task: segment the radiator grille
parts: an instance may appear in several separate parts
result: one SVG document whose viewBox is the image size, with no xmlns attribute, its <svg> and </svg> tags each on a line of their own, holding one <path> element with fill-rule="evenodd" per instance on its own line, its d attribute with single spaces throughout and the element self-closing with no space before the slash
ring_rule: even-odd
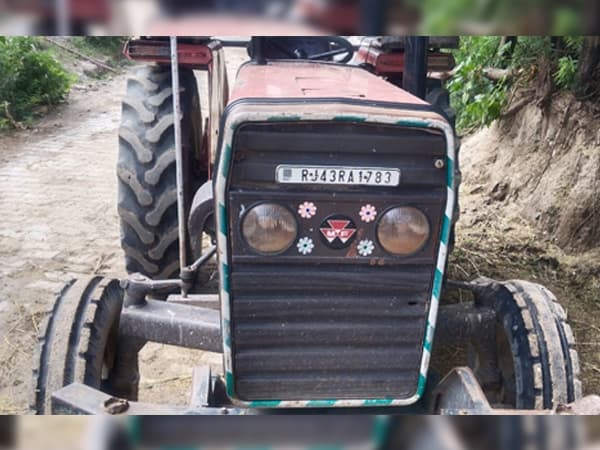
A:
<svg viewBox="0 0 600 450">
<path fill-rule="evenodd" d="M 232 351 L 235 392 L 241 400 L 292 400 L 408 398 L 416 392 L 441 224 L 446 197 L 444 170 L 435 169 L 435 160 L 445 154 L 444 136 L 427 131 L 364 125 L 254 124 L 239 130 L 235 140 L 228 199 L 229 223 L 231 233 L 230 258 Z M 299 235 L 310 235 L 323 218 L 335 213 L 350 214 L 366 202 L 375 205 L 380 212 L 393 205 L 413 205 L 423 210 L 431 223 L 432 239 L 419 253 L 407 258 L 392 257 L 377 247 L 372 258 L 363 258 L 318 244 L 310 256 L 300 256 L 294 246 L 276 257 L 259 256 L 246 246 L 239 233 L 241 211 L 253 204 L 265 200 L 279 202 L 295 212 L 298 203 L 309 200 L 320 205 L 313 223 L 299 221 Z M 274 183 L 276 165 L 304 163 L 360 166 L 368 162 L 373 165 L 373 148 L 378 154 L 376 165 L 380 167 L 398 167 L 403 171 L 399 187 L 344 187 L 285 186 Z M 357 220 L 360 237 L 375 240 L 375 223 L 365 224 Z"/>
</svg>

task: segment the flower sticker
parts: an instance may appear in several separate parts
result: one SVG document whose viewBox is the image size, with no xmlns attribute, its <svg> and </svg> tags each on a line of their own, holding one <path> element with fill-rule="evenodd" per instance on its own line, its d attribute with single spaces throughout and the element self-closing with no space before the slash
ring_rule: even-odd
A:
<svg viewBox="0 0 600 450">
<path fill-rule="evenodd" d="M 358 243 L 357 247 L 358 253 L 362 256 L 370 256 L 373 252 L 375 247 L 373 242 L 370 240 L 362 240 Z"/>
<path fill-rule="evenodd" d="M 298 241 L 297 245 L 298 251 L 303 255 L 311 254 L 314 247 L 314 244 L 312 239 L 307 237 L 303 237 Z"/>
<path fill-rule="evenodd" d="M 366 205 L 361 207 L 361 209 L 359 213 L 360 217 L 363 222 L 369 223 L 375 220 L 377 213 L 377 211 L 375 207 L 369 204 Z"/>
<path fill-rule="evenodd" d="M 309 219 L 316 215 L 317 208 L 313 202 L 308 202 L 308 201 L 299 205 L 298 209 L 298 213 L 301 217 L 305 219 Z"/>
</svg>

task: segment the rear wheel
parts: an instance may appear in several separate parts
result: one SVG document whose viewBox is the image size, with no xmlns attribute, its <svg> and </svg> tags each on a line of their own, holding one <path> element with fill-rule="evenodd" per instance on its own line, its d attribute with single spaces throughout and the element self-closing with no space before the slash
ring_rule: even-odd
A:
<svg viewBox="0 0 600 450">
<path fill-rule="evenodd" d="M 578 357 L 575 347 L 575 340 L 571 328 L 566 321 L 566 314 L 554 295 L 543 286 L 525 281 L 515 280 L 500 283 L 485 279 L 475 280 L 476 285 L 485 292 L 484 296 L 496 312 L 497 317 L 496 330 L 496 351 L 500 382 L 493 388 L 484 389 L 491 403 L 503 406 L 521 409 L 550 409 L 560 404 L 568 404 L 582 397 L 582 387 L 579 379 L 580 371 Z M 486 355 L 478 355 L 484 359 Z"/>
<path fill-rule="evenodd" d="M 117 170 L 119 182 L 119 194 L 118 209 L 121 222 L 121 243 L 125 254 L 126 268 L 129 273 L 138 272 L 155 279 L 166 279 L 177 275 L 179 267 L 179 247 L 177 213 L 176 169 L 175 164 L 173 99 L 170 67 L 150 66 L 138 70 L 128 79 L 126 96 L 123 102 L 121 127 L 119 133 L 119 154 Z M 180 69 L 181 108 L 182 114 L 181 123 L 183 156 L 184 190 L 186 217 L 195 191 L 206 179 L 206 175 L 200 171 L 201 126 L 202 120 L 197 85 L 193 70 Z"/>
<path fill-rule="evenodd" d="M 54 392 L 72 383 L 81 383 L 97 389 L 106 390 L 109 383 L 110 373 L 114 363 L 123 294 L 118 280 L 111 280 L 100 277 L 89 277 L 68 284 L 59 295 L 51 312 L 45 321 L 39 340 L 39 346 L 34 365 L 34 395 L 32 406 L 37 414 L 51 414 L 51 397 Z"/>
</svg>

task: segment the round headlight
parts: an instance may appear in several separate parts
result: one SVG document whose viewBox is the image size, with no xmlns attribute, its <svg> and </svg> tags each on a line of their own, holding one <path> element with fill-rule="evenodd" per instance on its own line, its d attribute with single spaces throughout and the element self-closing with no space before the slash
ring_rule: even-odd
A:
<svg viewBox="0 0 600 450">
<path fill-rule="evenodd" d="M 291 246 L 297 237 L 297 223 L 292 213 L 287 209 L 279 205 L 271 203 L 264 203 L 256 206 L 249 210 L 245 215 L 242 222 L 242 233 L 244 238 L 249 245 L 259 253 L 272 254 L 283 252 Z"/>
<path fill-rule="evenodd" d="M 391 254 L 404 256 L 414 254 L 424 246 L 430 234 L 430 226 L 427 218 L 423 212 L 416 208 L 412 207 L 399 207 L 388 210 L 382 217 L 379 222 L 377 230 L 377 237 L 382 247 Z"/>
</svg>

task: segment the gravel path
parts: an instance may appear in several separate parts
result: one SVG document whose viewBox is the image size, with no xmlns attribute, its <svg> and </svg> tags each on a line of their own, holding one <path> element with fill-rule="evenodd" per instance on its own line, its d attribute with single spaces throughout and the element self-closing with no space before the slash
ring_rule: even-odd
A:
<svg viewBox="0 0 600 450">
<path fill-rule="evenodd" d="M 53 113 L 33 130 L 2 138 L 0 161 L 0 259 L 0 348 L 0 412 L 23 411 L 27 406 L 32 356 L 40 321 L 65 282 L 82 274 L 111 272 L 123 273 L 123 265 L 120 255 L 118 221 L 115 204 L 116 194 L 116 138 L 120 114 L 119 98 L 115 94 L 123 87 L 124 77 L 120 76 L 109 81 L 75 88 L 68 104 Z"/>
</svg>

